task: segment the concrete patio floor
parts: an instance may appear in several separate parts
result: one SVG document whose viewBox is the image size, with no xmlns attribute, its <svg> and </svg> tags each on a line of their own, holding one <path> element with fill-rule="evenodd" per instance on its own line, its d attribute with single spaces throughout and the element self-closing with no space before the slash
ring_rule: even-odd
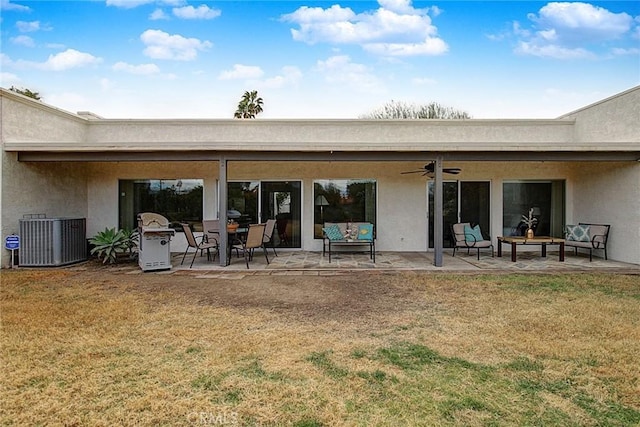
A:
<svg viewBox="0 0 640 427">
<path fill-rule="evenodd" d="M 640 265 L 618 262 L 595 257 L 591 263 L 587 254 L 574 255 L 573 251 L 567 251 L 564 262 L 558 262 L 558 252 L 549 251 L 544 259 L 539 252 L 518 252 L 516 262 L 512 262 L 509 251 L 503 252 L 503 257 L 493 257 L 488 253 L 482 253 L 479 261 L 476 254 L 457 253 L 454 258 L 450 251 L 445 251 L 442 267 L 434 267 L 433 252 L 377 252 L 375 264 L 370 260 L 367 254 L 357 253 L 341 253 L 332 256 L 332 263 L 320 252 L 313 252 L 290 250 L 277 250 L 278 256 L 274 256 L 273 251 L 269 249 L 269 264 L 267 264 L 263 252 L 256 251 L 247 271 L 244 259 L 233 254 L 230 266 L 219 266 L 219 259 L 208 261 L 206 255 L 197 254 L 192 268 L 188 268 L 194 252 L 190 250 L 181 266 L 183 253 L 172 253 L 172 271 L 180 271 L 189 270 L 201 272 L 222 273 L 238 272 L 268 274 L 329 274 L 337 272 L 362 271 L 404 271 L 458 272 L 473 273 L 509 272 L 614 272 L 640 274 Z"/>
</svg>

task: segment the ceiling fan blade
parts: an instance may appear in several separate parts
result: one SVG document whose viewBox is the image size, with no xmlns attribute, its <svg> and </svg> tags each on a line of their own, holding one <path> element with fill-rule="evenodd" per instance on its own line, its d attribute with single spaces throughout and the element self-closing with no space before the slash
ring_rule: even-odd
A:
<svg viewBox="0 0 640 427">
<path fill-rule="evenodd" d="M 424 170 L 417 170 L 413 171 L 407 171 L 401 172 L 401 174 L 405 174 L 420 173 L 424 172 Z"/>
<path fill-rule="evenodd" d="M 443 172 L 451 174 L 459 174 L 461 171 L 461 169 L 459 168 L 443 168 Z"/>
</svg>

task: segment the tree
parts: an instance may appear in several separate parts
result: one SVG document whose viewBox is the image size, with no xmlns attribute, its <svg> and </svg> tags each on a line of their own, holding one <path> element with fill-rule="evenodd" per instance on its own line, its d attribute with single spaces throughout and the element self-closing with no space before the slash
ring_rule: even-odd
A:
<svg viewBox="0 0 640 427">
<path fill-rule="evenodd" d="M 12 86 L 8 89 L 10 90 L 25 96 L 32 98 L 36 100 L 41 100 L 40 94 L 37 92 L 33 92 L 27 88 L 19 89 L 13 86 Z"/>
<path fill-rule="evenodd" d="M 364 115 L 359 118 L 370 119 L 469 119 L 472 117 L 466 112 L 461 110 L 457 110 L 451 107 L 447 107 L 435 102 L 431 102 L 427 104 L 421 105 L 411 104 L 393 100 L 380 108 Z"/>
<path fill-rule="evenodd" d="M 238 105 L 238 108 L 234 114 L 234 118 L 238 118 L 242 119 L 249 118 L 256 118 L 257 115 L 263 111 L 263 100 L 260 96 L 259 98 L 256 90 L 250 92 L 246 91 L 242 97 Z"/>
</svg>

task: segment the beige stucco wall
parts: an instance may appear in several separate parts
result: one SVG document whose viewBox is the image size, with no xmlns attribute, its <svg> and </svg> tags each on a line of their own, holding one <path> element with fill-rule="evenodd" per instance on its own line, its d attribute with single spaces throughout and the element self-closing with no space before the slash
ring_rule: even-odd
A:
<svg viewBox="0 0 640 427">
<path fill-rule="evenodd" d="M 596 164 L 586 164 L 574 167 L 573 181 L 573 205 L 567 222 L 574 223 L 582 222 L 591 223 L 612 224 L 609 237 L 608 254 L 611 259 L 638 264 L 640 264 L 640 163 Z"/>
<path fill-rule="evenodd" d="M 420 162 L 411 163 L 391 162 L 229 162 L 228 169 L 229 180 L 301 180 L 303 184 L 303 210 L 302 214 L 303 238 L 302 245 L 304 250 L 321 250 L 321 243 L 313 238 L 313 183 L 314 179 L 372 178 L 378 181 L 378 211 L 377 248 L 383 251 L 427 251 L 427 178 L 418 175 L 401 175 L 403 171 L 421 166 Z M 187 178 L 201 178 L 205 180 L 204 218 L 215 218 L 218 166 L 217 162 L 180 162 L 158 163 L 91 163 L 88 181 L 89 213 L 88 233 L 94 233 L 108 226 L 117 226 L 118 180 L 140 178 L 168 179 Z M 520 162 L 458 162 L 454 165 L 462 168 L 462 173 L 454 177 L 445 175 L 445 179 L 490 181 L 492 222 L 489 232 L 494 238 L 502 234 L 502 185 L 505 180 L 567 180 L 567 216 L 572 217 L 575 210 L 573 191 L 594 164 L 583 164 L 559 162 Z M 605 172 L 615 168 L 615 164 L 610 163 L 600 166 Z M 171 247 L 178 248 L 181 244 L 178 238 Z"/>
<path fill-rule="evenodd" d="M 16 160 L 17 154 L 2 152 L 2 197 L 1 210 L 2 214 L 1 227 L 3 239 L 7 235 L 19 233 L 19 220 L 28 214 L 45 214 L 47 218 L 70 217 L 87 218 L 87 184 L 85 176 L 86 164 L 62 162 L 58 163 L 23 163 Z M 2 255 L 2 266 L 7 267 L 10 263 L 10 251 L 6 250 L 3 244 Z"/>
<path fill-rule="evenodd" d="M 582 144 L 598 143 L 608 146 L 613 143 L 622 142 L 635 146 L 636 151 L 640 143 L 640 86 L 634 88 L 581 109 L 563 116 L 575 120 L 575 141 Z"/>
<path fill-rule="evenodd" d="M 43 104 L 12 92 L 7 95 L 5 91 L 0 98 L 0 106 L 2 126 L 1 127 L 3 147 L 6 143 L 29 144 L 34 142 L 45 141 L 52 143 L 63 143 L 80 144 L 86 140 L 87 132 L 87 120 L 73 114 Z"/>
</svg>

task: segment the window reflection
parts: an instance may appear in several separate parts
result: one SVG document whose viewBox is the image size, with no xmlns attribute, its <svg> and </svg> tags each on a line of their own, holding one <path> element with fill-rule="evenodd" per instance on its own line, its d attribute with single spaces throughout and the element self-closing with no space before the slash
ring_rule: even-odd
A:
<svg viewBox="0 0 640 427">
<path fill-rule="evenodd" d="M 352 179 L 350 180 L 318 180 L 314 182 L 314 238 L 322 238 L 322 227 L 325 222 L 367 222 L 376 223 L 376 181 L 365 179 Z"/>
<path fill-rule="evenodd" d="M 180 223 L 185 222 L 191 224 L 201 224 L 203 207 L 203 179 L 169 179 L 165 180 L 151 179 L 141 180 L 119 180 L 119 187 L 120 196 L 119 203 L 119 228 L 134 230 L 137 226 L 137 214 L 144 212 L 152 212 L 160 214 L 168 219 L 172 228 L 181 231 Z"/>
</svg>

